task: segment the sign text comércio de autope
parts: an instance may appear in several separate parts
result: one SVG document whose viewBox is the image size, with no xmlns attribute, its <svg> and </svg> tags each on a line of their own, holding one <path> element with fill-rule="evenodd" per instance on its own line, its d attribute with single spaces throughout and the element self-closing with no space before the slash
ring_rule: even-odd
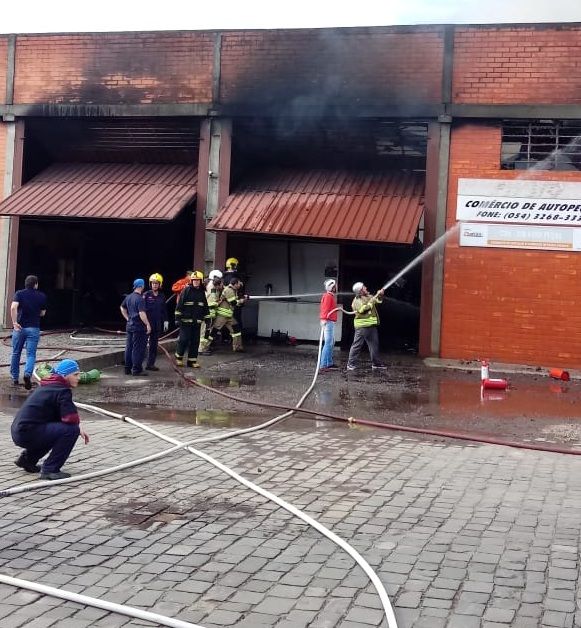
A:
<svg viewBox="0 0 581 628">
<path fill-rule="evenodd" d="M 570 224 L 581 225 L 581 183 L 549 181 L 460 179 L 459 184 L 456 219 L 477 222 L 490 222 L 565 225 Z"/>
</svg>

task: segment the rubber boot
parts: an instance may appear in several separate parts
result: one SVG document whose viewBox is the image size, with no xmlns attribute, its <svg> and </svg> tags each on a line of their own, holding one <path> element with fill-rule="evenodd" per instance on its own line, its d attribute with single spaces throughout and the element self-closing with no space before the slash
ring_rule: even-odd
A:
<svg viewBox="0 0 581 628">
<path fill-rule="evenodd" d="M 242 340 L 241 336 L 236 336 L 232 338 L 232 346 L 233 352 L 244 352 L 244 350 L 242 346 Z"/>
</svg>

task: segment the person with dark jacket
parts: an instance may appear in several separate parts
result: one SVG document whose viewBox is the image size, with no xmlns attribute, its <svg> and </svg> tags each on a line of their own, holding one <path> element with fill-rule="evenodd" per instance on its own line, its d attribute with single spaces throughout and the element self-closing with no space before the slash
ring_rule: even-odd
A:
<svg viewBox="0 0 581 628">
<path fill-rule="evenodd" d="M 14 463 L 29 473 L 40 473 L 40 479 L 55 480 L 70 477 L 69 473 L 61 471 L 73 448 L 80 434 L 86 445 L 89 441 L 89 437 L 80 427 L 80 421 L 77 409 L 72 399 L 72 389 L 79 384 L 80 371 L 78 363 L 70 359 L 65 359 L 58 363 L 49 377 L 41 380 L 40 385 L 27 399 L 14 418 L 11 428 L 13 442 L 24 449 Z M 36 463 L 49 452 L 41 467 Z"/>
<path fill-rule="evenodd" d="M 168 328 L 168 319 L 165 295 L 161 289 L 163 282 L 162 274 L 155 273 L 150 276 L 149 280 L 151 289 L 144 292 L 143 295 L 147 317 L 151 326 L 151 332 L 149 336 L 146 366 L 146 370 L 155 371 L 159 371 L 159 369 L 155 364 L 157 354 L 159 338 L 163 332 L 167 332 Z"/>
<path fill-rule="evenodd" d="M 202 321 L 209 316 L 209 309 L 203 282 L 204 274 L 200 271 L 194 271 L 190 278 L 190 284 L 183 289 L 178 298 L 175 313 L 175 323 L 179 331 L 175 355 L 177 366 L 184 366 L 184 357 L 187 351 L 187 366 L 191 368 L 199 368 L 198 357 L 198 351 L 200 340 L 200 329 Z"/>
<path fill-rule="evenodd" d="M 146 304 L 142 294 L 145 286 L 145 282 L 142 278 L 134 279 L 133 286 L 133 292 L 125 297 L 120 307 L 121 312 L 126 321 L 125 373 L 128 375 L 140 376 L 147 375 L 143 370 L 143 364 L 147 343 L 147 337 L 151 332 L 151 326 L 149 322 L 146 310 Z"/>
<path fill-rule="evenodd" d="M 25 280 L 24 289 L 16 291 L 11 304 L 10 313 L 13 327 L 12 340 L 12 351 L 10 367 L 10 372 L 14 385 L 19 385 L 20 361 L 22 350 L 26 346 L 26 361 L 24 369 L 24 387 L 29 391 L 32 387 L 31 379 L 35 364 L 37 347 L 40 339 L 40 319 L 46 314 L 46 295 L 38 289 L 39 279 L 34 275 L 28 275 Z"/>
</svg>

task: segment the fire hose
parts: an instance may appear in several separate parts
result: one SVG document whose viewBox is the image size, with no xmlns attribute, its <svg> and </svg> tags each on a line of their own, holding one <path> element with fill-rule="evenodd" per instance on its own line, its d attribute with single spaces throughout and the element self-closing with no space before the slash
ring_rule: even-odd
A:
<svg viewBox="0 0 581 628">
<path fill-rule="evenodd" d="M 194 443 L 221 440 L 267 427 L 293 414 L 304 402 L 315 386 L 318 376 L 318 367 L 311 383 L 294 408 L 289 407 L 286 412 L 263 424 L 216 437 L 195 440 L 190 443 L 182 443 L 165 435 L 126 416 L 86 404 L 76 403 L 79 408 L 121 419 L 134 425 L 167 441 L 174 443 L 175 447 L 142 459 L 123 464 L 113 468 L 60 480 L 32 483 L 0 491 L 0 498 L 31 490 L 62 484 L 67 484 L 107 474 L 159 458 L 184 448 L 223 471 L 239 482 L 283 508 L 318 531 L 345 551 L 356 561 L 373 583 L 380 598 L 388 624 L 388 628 L 397 628 L 397 621 L 387 593 L 381 581 L 367 562 L 354 548 L 320 523 L 281 498 L 244 478 L 218 461 L 204 453 L 190 446 Z M 161 347 L 175 370 L 188 381 L 178 368 L 165 348 Z M 323 329 L 319 341 L 317 367 L 319 363 L 323 341 Z M 25 580 L 13 586 L 22 586 L 27 589 Z M 84 603 L 90 604 L 90 599 L 86 599 Z"/>
</svg>

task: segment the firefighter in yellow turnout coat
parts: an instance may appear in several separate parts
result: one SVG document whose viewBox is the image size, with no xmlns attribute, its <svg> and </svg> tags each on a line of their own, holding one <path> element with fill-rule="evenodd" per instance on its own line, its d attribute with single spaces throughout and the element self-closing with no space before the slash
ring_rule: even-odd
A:
<svg viewBox="0 0 581 628">
<path fill-rule="evenodd" d="M 370 295 L 366 286 L 361 282 L 356 282 L 353 286 L 353 290 L 355 297 L 352 303 L 352 308 L 355 313 L 354 321 L 355 333 L 348 359 L 347 370 L 352 371 L 356 369 L 356 363 L 363 345 L 367 344 L 369 351 L 373 369 L 382 369 L 386 368 L 379 359 L 379 338 L 378 334 L 379 318 L 376 305 L 382 302 L 382 298 L 384 294 L 384 289 L 379 290 L 374 297 Z"/>
<path fill-rule="evenodd" d="M 234 317 L 234 308 L 242 306 L 247 300 L 246 296 L 240 298 L 237 293 L 243 285 L 238 278 L 232 278 L 228 286 L 224 287 L 222 292 L 218 299 L 216 310 L 216 316 L 212 328 L 208 330 L 202 344 L 204 351 L 207 351 L 213 339 L 213 333 L 225 327 L 229 330 L 232 338 L 232 348 L 234 352 L 239 352 L 243 350 L 242 344 L 241 329 L 238 322 Z"/>
</svg>

